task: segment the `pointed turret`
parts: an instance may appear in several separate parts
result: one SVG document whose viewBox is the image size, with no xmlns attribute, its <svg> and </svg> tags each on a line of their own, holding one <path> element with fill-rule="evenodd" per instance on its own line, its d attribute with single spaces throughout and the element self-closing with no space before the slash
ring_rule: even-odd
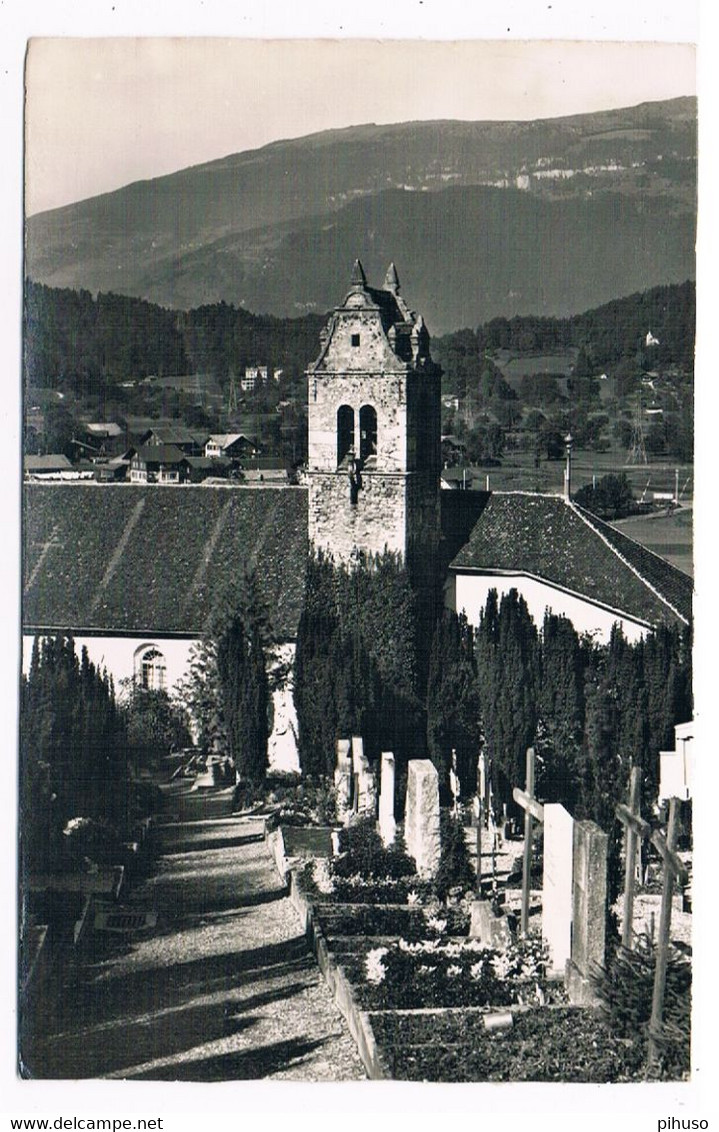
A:
<svg viewBox="0 0 719 1132">
<path fill-rule="evenodd" d="M 357 257 L 355 261 L 350 281 L 350 285 L 352 289 L 365 288 L 367 284 L 365 273 L 360 261 Z"/>
<path fill-rule="evenodd" d="M 398 274 L 394 262 L 391 262 L 388 268 L 384 284 L 384 289 L 387 290 L 396 295 L 399 291 L 400 285 Z"/>
</svg>

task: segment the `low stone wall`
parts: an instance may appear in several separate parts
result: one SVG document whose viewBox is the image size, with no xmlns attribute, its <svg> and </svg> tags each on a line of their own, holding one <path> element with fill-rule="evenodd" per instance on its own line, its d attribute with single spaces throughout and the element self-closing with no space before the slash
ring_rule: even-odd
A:
<svg viewBox="0 0 719 1132">
<path fill-rule="evenodd" d="M 351 986 L 342 969 L 332 955 L 323 932 L 318 922 L 314 908 L 299 884 L 292 865 L 297 861 L 285 858 L 282 832 L 279 828 L 268 832 L 266 822 L 265 827 L 265 842 L 280 876 L 284 883 L 289 883 L 289 897 L 298 915 L 321 972 L 334 998 L 336 1004 L 346 1020 L 369 1078 L 373 1080 L 390 1079 L 390 1073 L 377 1046 L 368 1013 L 358 1008 Z"/>
</svg>

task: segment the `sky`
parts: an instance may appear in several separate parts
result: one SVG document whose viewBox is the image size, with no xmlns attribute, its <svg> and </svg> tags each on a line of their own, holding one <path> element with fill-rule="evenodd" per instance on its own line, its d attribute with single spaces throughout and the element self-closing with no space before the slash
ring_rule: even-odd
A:
<svg viewBox="0 0 719 1132">
<path fill-rule="evenodd" d="M 607 109 L 695 93 L 695 49 L 691 44 L 548 41 L 432 41 L 351 39 L 299 40 L 216 38 L 39 38 L 30 40 L 26 74 L 26 211 L 30 214 L 277 140 L 355 124 L 450 118 L 470 120 L 543 118 Z"/>
</svg>

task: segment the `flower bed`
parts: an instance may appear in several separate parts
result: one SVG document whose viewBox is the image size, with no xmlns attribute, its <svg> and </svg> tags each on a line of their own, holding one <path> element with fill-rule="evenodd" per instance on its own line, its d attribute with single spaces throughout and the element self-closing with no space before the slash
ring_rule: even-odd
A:
<svg viewBox="0 0 719 1132">
<path fill-rule="evenodd" d="M 325 934 L 329 936 L 385 936 L 410 940 L 435 940 L 448 933 L 459 935 L 468 933 L 469 917 L 463 908 L 446 910 L 441 917 L 434 915 L 432 911 L 416 905 L 362 904 L 353 905 L 332 903 L 326 898 L 316 903 L 319 921 Z"/>
<path fill-rule="evenodd" d="M 512 1081 L 587 1082 L 623 1082 L 643 1079 L 643 1052 L 640 1044 L 615 1036 L 593 1010 L 571 1007 L 559 1007 L 516 1012 L 510 1029 L 490 1033 L 485 1027 L 483 1015 L 476 1011 L 385 1013 L 370 1014 L 370 1020 L 378 1046 L 393 1078 L 400 1080 L 457 1082 Z"/>
<path fill-rule="evenodd" d="M 542 1005 L 562 992 L 548 983 L 546 975 L 546 952 L 541 941 L 531 938 L 513 943 L 505 952 L 489 948 L 477 940 L 444 938 L 414 942 L 402 939 L 395 943 L 370 949 L 367 954 L 364 977 L 357 987 L 358 1000 L 365 1009 L 388 1009 L 467 1006 L 494 1007 L 528 1004 Z"/>
<path fill-rule="evenodd" d="M 348 935 L 353 936 L 386 936 L 395 937 L 404 936 L 411 939 L 421 939 L 425 933 L 425 918 L 421 907 L 361 904 L 357 905 L 338 905 L 324 902 L 317 905 L 318 920 L 326 936 Z"/>
</svg>

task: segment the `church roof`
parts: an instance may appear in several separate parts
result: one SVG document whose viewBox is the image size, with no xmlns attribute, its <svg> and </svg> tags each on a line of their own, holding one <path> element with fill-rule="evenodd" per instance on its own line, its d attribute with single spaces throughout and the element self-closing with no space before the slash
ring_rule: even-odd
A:
<svg viewBox="0 0 719 1132">
<path fill-rule="evenodd" d="M 456 573 L 468 572 L 528 575 L 643 622 L 677 621 L 688 623 L 691 617 L 693 583 L 690 577 L 665 560 L 573 502 L 567 503 L 562 496 L 518 493 L 472 493 L 484 496 L 485 501 L 467 542 L 451 561 L 451 569 Z"/>
<path fill-rule="evenodd" d="M 197 636 L 202 633 L 215 600 L 240 574 L 244 563 L 255 567 L 279 639 L 295 638 L 303 601 L 307 545 L 307 491 L 297 487 L 212 489 L 202 485 L 177 487 L 82 484 L 64 485 L 26 484 L 23 495 L 24 584 L 22 621 L 25 632 L 71 631 L 75 633 Z"/>
</svg>

